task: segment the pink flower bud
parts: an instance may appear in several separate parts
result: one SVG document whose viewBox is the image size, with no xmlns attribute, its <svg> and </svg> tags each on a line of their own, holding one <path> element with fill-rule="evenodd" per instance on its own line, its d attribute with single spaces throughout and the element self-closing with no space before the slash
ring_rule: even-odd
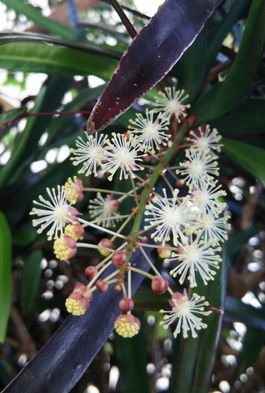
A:
<svg viewBox="0 0 265 393">
<path fill-rule="evenodd" d="M 115 266 L 119 267 L 123 265 L 126 261 L 126 256 L 125 252 L 121 250 L 118 250 L 114 252 L 112 256 L 112 262 Z"/>
<path fill-rule="evenodd" d="M 110 255 L 111 251 L 107 249 L 113 249 L 114 247 L 114 246 L 111 240 L 107 238 L 103 238 L 98 244 L 98 249 L 101 255 L 106 256 Z"/>
<path fill-rule="evenodd" d="M 102 293 L 107 291 L 108 289 L 108 283 L 104 280 L 97 280 L 96 285 L 97 290 L 100 292 L 102 292 Z"/>
<path fill-rule="evenodd" d="M 98 271 L 96 267 L 94 266 L 88 266 L 85 270 L 85 274 L 86 276 L 89 280 L 93 278 L 94 278 Z"/>
<path fill-rule="evenodd" d="M 127 312 L 131 311 L 134 307 L 134 301 L 130 298 L 125 298 L 121 299 L 119 303 L 119 307 L 123 312 Z"/>
<path fill-rule="evenodd" d="M 173 308 L 177 306 L 177 305 L 181 305 L 181 304 L 186 302 L 188 298 L 186 290 L 184 290 L 183 293 L 180 292 L 176 292 L 174 293 L 169 301 L 170 306 Z"/>
<path fill-rule="evenodd" d="M 159 294 L 162 294 L 166 292 L 168 288 L 169 284 L 167 280 L 160 276 L 155 276 L 152 280 L 151 287 L 153 291 Z"/>
<path fill-rule="evenodd" d="M 81 215 L 81 214 L 77 209 L 72 206 L 69 206 L 68 209 L 70 216 L 70 220 L 77 221 L 77 217 Z"/>
</svg>

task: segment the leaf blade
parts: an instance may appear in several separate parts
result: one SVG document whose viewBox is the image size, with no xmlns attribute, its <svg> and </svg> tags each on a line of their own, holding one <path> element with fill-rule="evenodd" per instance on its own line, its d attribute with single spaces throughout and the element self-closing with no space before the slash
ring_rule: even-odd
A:
<svg viewBox="0 0 265 393">
<path fill-rule="evenodd" d="M 86 75 L 91 74 L 99 77 L 103 79 L 107 79 L 114 68 L 116 62 L 114 59 L 104 58 L 92 53 L 91 54 L 74 49 L 37 42 L 14 42 L 0 45 L 1 50 L 0 55 L 1 68 L 4 68 L 10 71 L 39 72 L 51 75 L 58 75 L 62 76 L 73 75 Z"/>
<path fill-rule="evenodd" d="M 38 250 L 30 254 L 27 260 L 24 268 L 22 273 L 20 285 L 20 294 L 19 298 L 22 310 L 26 312 L 30 311 L 36 296 L 37 291 L 39 284 L 41 273 L 41 267 L 40 263 L 42 258 L 42 253 Z"/>
<path fill-rule="evenodd" d="M 221 1 L 216 0 L 212 1 L 204 0 L 192 0 L 188 2 L 184 0 L 167 0 L 157 13 L 132 42 L 128 49 L 123 56 L 119 64 L 110 81 L 94 109 L 87 123 L 87 130 L 90 132 L 95 132 L 107 126 L 112 121 L 129 107 L 132 103 L 160 81 L 173 66 L 198 35 L 206 21 Z M 181 29 L 177 29 L 176 26 L 181 26 Z"/>
<path fill-rule="evenodd" d="M 224 153 L 228 156 L 248 172 L 259 179 L 265 187 L 265 159 L 264 161 L 265 154 L 265 150 L 262 149 L 255 146 L 229 139 L 223 138 L 222 140 Z"/>
<path fill-rule="evenodd" d="M 10 228 L 4 215 L 1 211 L 0 213 L 0 270 L 0 342 L 3 342 L 5 338 L 10 309 L 11 301 L 11 264 L 12 262 L 11 257 L 12 241 Z"/>
</svg>

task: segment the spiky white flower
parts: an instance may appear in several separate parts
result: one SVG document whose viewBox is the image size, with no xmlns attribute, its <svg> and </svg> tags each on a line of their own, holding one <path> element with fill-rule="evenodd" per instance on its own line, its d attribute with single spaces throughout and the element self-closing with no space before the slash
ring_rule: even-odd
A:
<svg viewBox="0 0 265 393">
<path fill-rule="evenodd" d="M 202 316 L 208 316 L 212 311 L 205 311 L 205 307 L 210 305 L 206 300 L 205 302 L 205 297 L 193 293 L 190 300 L 186 292 L 185 290 L 183 294 L 178 292 L 173 295 L 170 303 L 173 309 L 168 311 L 161 310 L 160 312 L 164 314 L 163 319 L 160 324 L 166 329 L 167 328 L 176 321 L 177 324 L 173 334 L 176 338 L 178 334 L 182 333 L 184 338 L 188 338 L 188 333 L 191 332 L 192 337 L 195 338 L 198 336 L 196 330 L 206 329 L 207 325 L 202 321 Z"/>
<path fill-rule="evenodd" d="M 172 253 L 172 258 L 168 259 L 167 262 L 176 262 L 179 264 L 169 272 L 173 277 L 180 276 L 179 281 L 182 285 L 187 278 L 190 282 L 190 286 L 193 287 L 197 286 L 196 277 L 197 273 L 201 278 L 206 286 L 209 280 L 213 280 L 216 273 L 216 269 L 218 269 L 221 261 L 221 258 L 219 254 L 222 248 L 213 246 L 210 242 L 206 242 L 201 239 L 199 235 L 197 238 L 189 243 L 182 243 L 178 248 L 178 252 Z"/>
<path fill-rule="evenodd" d="M 113 197 L 113 195 L 109 194 L 104 197 L 101 193 L 97 193 L 97 197 L 91 200 L 89 204 L 89 211 L 91 218 L 93 218 L 96 224 L 102 226 L 106 228 L 110 228 L 114 226 L 116 222 L 120 220 L 118 213 L 117 215 L 117 210 L 120 203 L 118 200 Z"/>
<path fill-rule="evenodd" d="M 226 192 L 221 188 L 221 185 L 219 185 L 215 182 L 206 182 L 202 188 L 201 184 L 198 188 L 193 189 L 191 193 L 191 200 L 195 208 L 197 208 L 199 212 L 204 213 L 210 213 L 216 216 L 225 209 L 226 205 L 227 204 L 223 201 L 219 199 L 226 196 Z"/>
<path fill-rule="evenodd" d="M 221 136 L 215 128 L 211 129 L 209 125 L 205 125 L 207 126 L 205 128 L 199 127 L 197 131 L 190 131 L 189 135 L 186 139 L 187 142 L 191 143 L 190 149 L 195 150 L 202 154 L 214 154 L 214 152 L 220 152 L 221 150 L 220 140 L 223 138 Z"/>
<path fill-rule="evenodd" d="M 173 115 L 175 116 L 177 121 L 180 122 L 181 118 L 186 116 L 186 109 L 191 106 L 188 104 L 184 104 L 184 101 L 189 97 L 186 95 L 184 90 L 176 90 L 174 86 L 172 87 L 165 87 L 165 92 L 159 92 L 155 99 L 157 107 L 155 110 L 157 112 L 163 111 L 165 117 L 169 119 Z"/>
<path fill-rule="evenodd" d="M 230 213 L 226 210 L 223 215 L 214 217 L 211 213 L 205 214 L 201 214 L 197 217 L 196 222 L 197 229 L 202 231 L 202 236 L 206 242 L 209 240 L 213 243 L 224 242 L 228 237 L 228 233 L 231 228 L 229 221 L 230 217 Z"/>
<path fill-rule="evenodd" d="M 34 227 L 39 227 L 37 231 L 40 235 L 46 228 L 50 227 L 47 232 L 48 240 L 55 239 L 63 235 L 63 231 L 66 224 L 74 221 L 76 216 L 78 212 L 71 205 L 67 203 L 65 194 L 63 186 L 57 186 L 57 190 L 54 188 L 51 189 L 47 188 L 46 189 L 49 199 L 45 199 L 42 195 L 39 196 L 39 200 L 34 200 L 33 202 L 35 206 L 30 213 L 30 215 L 35 215 L 40 218 L 33 219 L 32 223 Z"/>
<path fill-rule="evenodd" d="M 84 140 L 79 136 L 76 141 L 76 149 L 71 149 L 71 152 L 74 156 L 70 158 L 75 166 L 82 164 L 82 166 L 78 173 L 84 173 L 87 177 L 93 173 L 96 177 L 100 168 L 102 168 L 102 162 L 104 158 L 105 149 L 106 141 L 107 136 L 102 134 L 93 136 L 94 135 L 88 135 L 85 131 L 86 140 Z"/>
<path fill-rule="evenodd" d="M 181 175 L 185 180 L 187 185 L 191 188 L 197 188 L 201 187 L 204 188 L 205 184 L 213 182 L 214 176 L 219 176 L 219 168 L 216 158 L 209 155 L 198 153 L 197 151 L 187 150 L 186 153 L 187 160 L 179 164 L 180 169 L 177 170 L 176 173 Z"/>
<path fill-rule="evenodd" d="M 179 237 L 183 238 L 185 235 L 184 233 L 189 224 L 190 218 L 190 214 L 188 205 L 186 199 L 182 199 L 177 196 L 179 192 L 176 188 L 173 192 L 172 198 L 168 198 L 165 188 L 163 190 L 163 196 L 155 195 L 153 199 L 148 204 L 145 211 L 146 221 L 148 223 L 145 228 L 154 227 L 155 229 L 151 236 L 155 241 L 164 243 L 170 239 L 171 234 L 173 237 L 173 243 L 177 246 Z"/>
<path fill-rule="evenodd" d="M 136 147 L 131 139 L 127 139 L 123 134 L 116 133 L 112 133 L 112 137 L 110 141 L 108 139 L 108 148 L 105 154 L 104 170 L 110 173 L 110 176 L 107 178 L 111 181 L 114 175 L 118 170 L 120 172 L 119 176 L 119 180 L 126 179 L 130 176 L 135 178 L 134 172 L 143 169 L 138 163 L 142 161 L 139 155 L 139 147 Z"/>
<path fill-rule="evenodd" d="M 139 144 L 140 148 L 145 152 L 150 152 L 154 153 L 156 149 L 159 149 L 160 145 L 166 146 L 168 143 L 169 135 L 165 134 L 168 130 L 168 120 L 159 114 L 156 118 L 154 112 L 147 109 L 145 112 L 145 117 L 143 114 L 139 113 L 136 114 L 136 119 L 134 120 L 130 119 L 128 128 L 135 136 L 135 144 Z"/>
</svg>

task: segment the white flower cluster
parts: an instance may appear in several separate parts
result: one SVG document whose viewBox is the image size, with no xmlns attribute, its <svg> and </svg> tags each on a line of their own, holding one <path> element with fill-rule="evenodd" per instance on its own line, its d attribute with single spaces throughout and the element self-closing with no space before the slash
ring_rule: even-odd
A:
<svg viewBox="0 0 265 393">
<path fill-rule="evenodd" d="M 83 165 L 79 171 L 87 176 L 91 175 L 98 176 L 99 173 L 108 173 L 110 182 L 116 173 L 119 173 L 119 180 L 131 178 L 135 177 L 135 172 L 144 169 L 141 165 L 143 153 L 154 153 L 159 150 L 161 146 L 167 146 L 169 141 L 169 120 L 171 115 L 174 115 L 177 121 L 186 116 L 185 110 L 190 106 L 182 103 L 189 97 L 182 91 L 175 91 L 174 87 L 170 88 L 166 88 L 164 93 L 160 92 L 157 97 L 157 107 L 152 110 L 146 110 L 144 114 L 138 113 L 134 120 L 130 119 L 128 128 L 129 132 L 126 134 L 112 133 L 110 138 L 102 134 L 94 136 L 86 134 L 85 141 L 80 136 L 76 143 L 76 149 L 71 149 L 72 155 L 71 159 L 74 165 Z"/>
<path fill-rule="evenodd" d="M 184 179 L 187 191 L 184 196 L 179 197 L 179 190 L 174 190 L 170 198 L 164 188 L 162 196 L 157 195 L 150 201 L 145 211 L 146 221 L 146 229 L 153 228 L 151 236 L 155 241 L 164 244 L 172 239 L 175 250 L 167 261 L 171 264 L 178 264 L 169 273 L 174 277 L 179 276 L 179 281 L 181 285 L 188 279 L 191 287 L 197 286 L 197 276 L 200 276 L 205 284 L 214 279 L 216 272 L 220 265 L 221 259 L 220 253 L 221 249 L 220 245 L 227 237 L 229 215 L 226 209 L 226 205 L 222 198 L 227 194 L 217 183 L 216 177 L 219 173 L 218 158 L 216 154 L 220 149 L 220 136 L 216 129 L 211 130 L 207 125 L 205 133 L 201 127 L 196 134 L 193 130 L 187 140 L 190 146 L 185 152 L 186 160 L 180 163 L 176 173 Z"/>
<path fill-rule="evenodd" d="M 116 232 L 121 238 L 128 239 L 120 233 L 133 216 L 132 212 L 128 215 L 121 215 L 118 210 L 119 206 L 123 199 L 129 196 L 137 199 L 138 189 L 144 188 L 146 183 L 135 172 L 142 171 L 152 171 L 152 165 L 144 166 L 144 155 L 155 156 L 159 161 L 170 141 L 170 127 L 173 122 L 181 122 L 185 117 L 189 105 L 185 103 L 187 96 L 183 90 L 177 91 L 172 87 L 167 87 L 164 93 L 159 93 L 156 99 L 156 108 L 136 115 L 135 119 L 129 121 L 128 132 L 124 134 L 113 133 L 109 136 L 103 134 L 89 135 L 85 133 L 85 138 L 79 137 L 76 142 L 76 148 L 71 150 L 73 165 L 80 166 L 79 172 L 85 176 L 105 174 L 111 182 L 116 175 L 119 180 L 136 178 L 140 185 L 128 192 L 104 190 L 104 196 L 99 188 L 94 190 L 98 192 L 95 198 L 89 201 L 88 212 L 92 220 L 86 224 L 72 204 L 82 200 L 84 188 L 80 179 L 68 180 L 65 186 L 47 190 L 48 200 L 39 195 L 39 200 L 34 202 L 35 206 L 30 214 L 37 216 L 33 221 L 33 225 L 38 227 L 39 234 L 47 229 L 48 239 L 56 239 L 61 254 L 66 250 L 68 255 L 74 255 L 77 245 L 69 238 L 73 231 L 81 230 L 78 224 L 104 230 L 108 234 L 116 234 L 109 228 L 114 228 L 125 217 L 127 217 Z M 213 279 L 221 262 L 221 244 L 227 237 L 229 213 L 223 200 L 226 193 L 216 181 L 219 174 L 218 155 L 221 149 L 220 142 L 221 138 L 216 129 L 211 129 L 208 125 L 189 132 L 186 142 L 185 160 L 179 163 L 174 175 L 185 184 L 179 189 L 174 189 L 168 180 L 163 179 L 168 187 L 162 189 L 162 193 L 152 192 L 144 213 L 145 221 L 144 231 L 148 230 L 153 240 L 160 246 L 170 248 L 170 255 L 166 261 L 170 268 L 170 274 L 177 278 L 181 285 L 189 281 L 190 288 L 197 287 L 198 276 L 206 286 Z M 197 336 L 196 331 L 206 327 L 201 316 L 206 316 L 211 312 L 204 309 L 210 304 L 194 292 L 189 300 L 186 290 L 182 293 L 170 291 L 171 297 L 171 311 L 161 311 L 163 315 L 162 325 L 167 328 L 171 323 L 176 322 L 175 336 L 182 332 L 185 339 L 190 331 L 193 337 Z M 82 239 L 82 234 L 77 234 L 76 238 Z M 68 233 L 63 231 L 68 224 Z M 163 168 L 165 173 L 170 168 Z M 139 248 L 142 241 L 139 237 Z M 66 234 L 66 239 L 62 238 Z"/>
</svg>

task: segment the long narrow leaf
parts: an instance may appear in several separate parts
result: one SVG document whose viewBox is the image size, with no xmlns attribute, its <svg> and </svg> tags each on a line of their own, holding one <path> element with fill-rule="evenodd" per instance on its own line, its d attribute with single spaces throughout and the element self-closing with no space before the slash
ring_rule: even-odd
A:
<svg viewBox="0 0 265 393">
<path fill-rule="evenodd" d="M 3 393 L 19 393 L 23 392 L 32 393 L 68 393 L 73 387 L 83 374 L 112 331 L 115 319 L 120 312 L 118 305 L 120 298 L 113 290 L 109 290 L 106 294 L 96 294 L 87 313 L 81 317 L 68 317 L 62 326 L 43 349 L 38 354 L 4 390 Z M 149 270 L 149 264 L 143 259 L 140 251 L 136 251 L 132 257 L 132 263 L 137 262 L 138 267 L 144 270 Z M 142 281 L 142 276 L 133 274 L 132 287 L 134 293 Z M 106 274 L 110 273 L 109 268 Z"/>
<path fill-rule="evenodd" d="M 167 0 L 157 13 L 135 38 L 122 58 L 119 65 L 110 82 L 103 93 L 98 103 L 94 109 L 88 121 L 87 128 L 89 132 L 97 131 L 105 127 L 121 113 L 125 111 L 133 102 L 161 80 L 173 66 L 196 38 L 209 17 L 220 2 L 219 0 L 191 0 L 187 2 L 186 0 Z"/>
<path fill-rule="evenodd" d="M 58 75 L 62 76 L 69 75 L 94 75 L 104 79 L 108 79 L 116 64 L 116 60 L 96 55 L 94 49 L 92 49 L 92 53 L 87 53 L 79 50 L 56 45 L 52 45 L 38 42 L 11 42 L 11 43 L 0 45 L 0 59 L 1 67 L 11 71 L 38 72 L 54 75 Z"/>
<path fill-rule="evenodd" d="M 208 120 L 213 119 L 227 112 L 237 105 L 244 97 L 252 85 L 261 57 L 265 42 L 265 5 L 264 0 L 253 0 L 251 6 L 245 29 L 244 34 L 237 57 L 220 89 L 216 98 L 210 107 L 207 114 Z"/>
<path fill-rule="evenodd" d="M 225 154 L 226 154 L 239 165 L 254 176 L 260 180 L 263 185 L 265 185 L 265 150 L 245 143 L 239 142 L 232 140 L 223 138 L 223 145 L 224 145 L 223 149 Z"/>
<path fill-rule="evenodd" d="M 35 7 L 30 4 L 26 4 L 24 0 L 1 0 L 7 7 L 13 9 L 16 13 L 24 15 L 30 20 L 47 31 L 53 34 L 61 36 L 63 38 L 70 39 L 74 39 L 76 33 L 69 27 L 48 18 L 43 16 L 41 12 Z"/>
<path fill-rule="evenodd" d="M 11 245 L 12 247 L 11 238 L 11 234 L 9 226 L 3 213 L 0 211 L 0 342 L 3 342 L 5 338 L 10 309 L 11 299 Z"/>
</svg>

